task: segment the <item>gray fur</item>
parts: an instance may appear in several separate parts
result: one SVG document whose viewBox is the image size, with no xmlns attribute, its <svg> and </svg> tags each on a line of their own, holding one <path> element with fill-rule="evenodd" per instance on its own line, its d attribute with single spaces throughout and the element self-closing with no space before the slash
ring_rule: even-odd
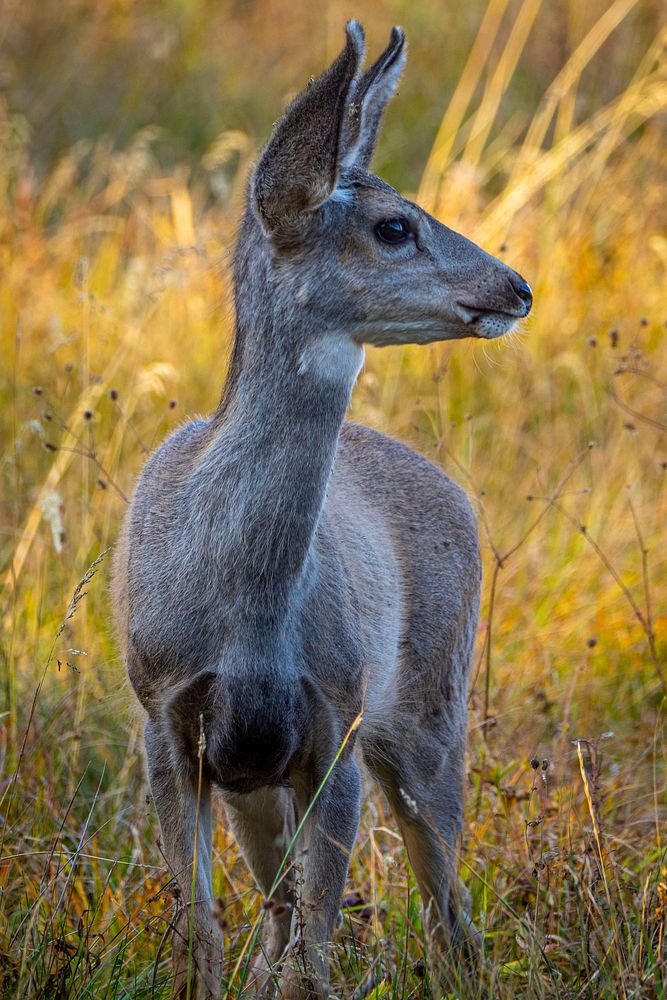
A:
<svg viewBox="0 0 667 1000">
<path fill-rule="evenodd" d="M 404 52 L 403 34 L 395 28 L 388 51 L 362 76 L 363 31 L 352 21 L 342 56 L 287 109 L 252 177 L 235 262 L 236 339 L 226 387 L 216 414 L 177 430 L 149 459 L 139 481 L 118 547 L 114 578 L 117 621 L 132 684 L 147 716 L 146 741 L 150 780 L 163 832 L 164 848 L 186 902 L 190 898 L 201 730 L 205 736 L 199 815 L 194 958 L 200 995 L 217 995 L 222 969 L 222 939 L 212 915 L 210 788 L 221 788 L 229 822 L 262 892 L 268 893 L 290 837 L 359 711 L 364 718 L 311 813 L 301 840 L 304 940 L 291 950 L 289 907 L 268 913 L 262 954 L 253 971 L 256 990 L 270 992 L 274 966 L 281 996 L 327 995 L 327 956 L 357 828 L 360 804 L 359 759 L 363 759 L 390 799 L 421 889 L 435 958 L 468 932 L 469 922 L 460 905 L 454 855 L 461 830 L 467 684 L 479 606 L 480 566 L 475 520 L 467 497 L 438 468 L 399 442 L 343 420 L 367 342 L 386 344 L 502 334 L 529 310 L 519 276 L 366 172 L 384 107 L 395 87 Z M 398 247 L 382 245 L 373 232 L 377 221 L 400 216 L 411 220 L 415 235 Z M 176 929 L 174 944 L 177 990 L 186 990 L 187 923 Z M 293 901 L 287 879 L 277 892 L 278 903 Z"/>
</svg>

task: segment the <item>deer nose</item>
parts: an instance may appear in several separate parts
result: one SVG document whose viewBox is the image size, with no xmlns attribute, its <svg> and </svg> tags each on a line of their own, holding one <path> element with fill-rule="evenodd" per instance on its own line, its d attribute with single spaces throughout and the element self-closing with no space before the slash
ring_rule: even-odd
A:
<svg viewBox="0 0 667 1000">
<path fill-rule="evenodd" d="M 514 290 L 525 306 L 525 315 L 527 315 L 531 308 L 533 300 L 532 290 L 526 281 L 521 276 L 517 275 L 512 277 L 512 285 Z"/>
</svg>

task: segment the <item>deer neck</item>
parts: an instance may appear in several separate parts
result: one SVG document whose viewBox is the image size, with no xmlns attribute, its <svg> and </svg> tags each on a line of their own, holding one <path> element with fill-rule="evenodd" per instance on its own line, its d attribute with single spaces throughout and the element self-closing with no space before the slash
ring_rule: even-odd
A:
<svg viewBox="0 0 667 1000">
<path fill-rule="evenodd" d="M 333 332 L 314 336 L 306 318 L 296 309 L 274 309 L 260 321 L 245 325 L 247 317 L 240 315 L 230 384 L 212 424 L 214 438 L 205 459 L 217 497 L 223 500 L 216 522 L 221 563 L 231 569 L 230 583 L 243 592 L 269 592 L 274 603 L 302 579 L 311 549 L 335 457 L 339 433 L 363 356 L 363 349 L 344 335 Z"/>
</svg>

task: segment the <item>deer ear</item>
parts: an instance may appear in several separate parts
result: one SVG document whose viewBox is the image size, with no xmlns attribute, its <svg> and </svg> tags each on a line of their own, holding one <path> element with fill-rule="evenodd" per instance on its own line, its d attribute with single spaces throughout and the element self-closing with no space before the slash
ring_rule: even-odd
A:
<svg viewBox="0 0 667 1000">
<path fill-rule="evenodd" d="M 266 228 L 276 239 L 296 237 L 303 226 L 305 216 L 324 202 L 332 193 L 337 183 L 340 165 L 342 137 L 348 111 L 351 87 L 363 59 L 364 45 L 363 29 L 357 21 L 349 21 L 346 27 L 347 42 L 343 51 L 325 73 L 315 80 L 297 97 L 279 122 L 256 167 L 252 184 L 254 204 Z"/>
<path fill-rule="evenodd" d="M 400 27 L 394 27 L 391 33 L 389 45 L 376 61 L 355 83 L 351 97 L 350 113 L 346 129 L 344 167 L 356 167 L 367 170 L 376 146 L 382 115 L 388 103 L 394 95 L 405 61 L 407 52 L 404 33 Z"/>
</svg>

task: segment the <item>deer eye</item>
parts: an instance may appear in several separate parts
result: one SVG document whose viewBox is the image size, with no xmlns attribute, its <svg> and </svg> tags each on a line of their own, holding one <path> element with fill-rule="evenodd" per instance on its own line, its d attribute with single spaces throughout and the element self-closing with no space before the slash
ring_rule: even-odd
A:
<svg viewBox="0 0 667 1000">
<path fill-rule="evenodd" d="M 411 233 L 409 222 L 403 218 L 392 218 L 377 223 L 374 229 L 375 236 L 382 242 L 393 245 L 401 243 L 405 241 L 410 237 Z"/>
</svg>

